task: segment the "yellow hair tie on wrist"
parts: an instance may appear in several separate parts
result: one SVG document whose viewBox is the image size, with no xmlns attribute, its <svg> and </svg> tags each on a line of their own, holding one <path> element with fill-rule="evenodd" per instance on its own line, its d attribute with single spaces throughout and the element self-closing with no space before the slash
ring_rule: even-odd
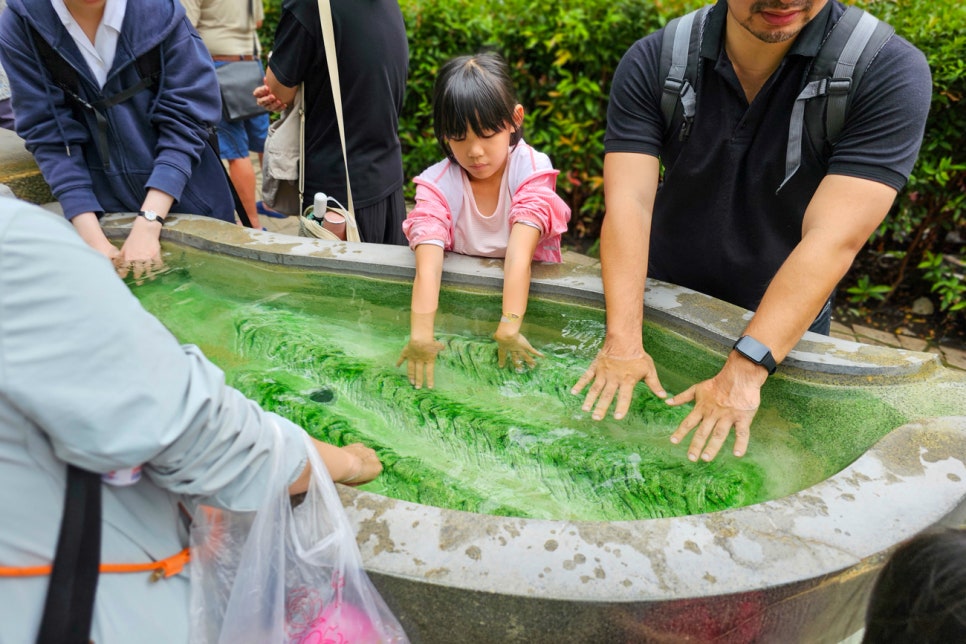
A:
<svg viewBox="0 0 966 644">
<path fill-rule="evenodd" d="M 504 312 L 501 317 L 501 322 L 508 323 L 520 319 L 521 316 L 517 314 Z"/>
</svg>

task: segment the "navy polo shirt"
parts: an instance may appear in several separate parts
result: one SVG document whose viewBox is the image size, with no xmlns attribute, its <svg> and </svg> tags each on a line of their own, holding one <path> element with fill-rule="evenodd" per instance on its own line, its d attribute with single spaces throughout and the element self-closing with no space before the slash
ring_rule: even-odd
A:
<svg viewBox="0 0 966 644">
<path fill-rule="evenodd" d="M 754 311 L 771 279 L 800 240 L 803 215 L 817 187 L 826 174 L 842 174 L 880 182 L 899 190 L 904 186 L 918 154 L 931 97 L 931 78 L 924 55 L 900 37 L 894 35 L 869 67 L 855 93 L 838 143 L 816 150 L 804 136 L 801 168 L 781 191 L 790 118 L 794 101 L 805 83 L 806 74 L 826 35 L 846 9 L 841 3 L 831 0 L 798 36 L 782 62 L 749 105 L 723 45 L 727 3 L 720 0 L 707 17 L 697 81 L 697 107 L 690 137 L 683 143 L 664 123 L 660 105 L 663 82 L 659 70 L 662 30 L 641 39 L 628 50 L 615 73 L 608 112 L 605 152 L 631 152 L 659 156 L 665 171 L 654 204 L 648 276 L 695 289 Z"/>
</svg>

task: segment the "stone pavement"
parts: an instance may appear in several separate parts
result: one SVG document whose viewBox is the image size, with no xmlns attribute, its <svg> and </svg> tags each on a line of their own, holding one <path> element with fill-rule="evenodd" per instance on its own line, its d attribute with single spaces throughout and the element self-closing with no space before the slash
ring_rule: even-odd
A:
<svg viewBox="0 0 966 644">
<path fill-rule="evenodd" d="M 833 320 L 831 327 L 831 336 L 838 338 L 862 343 L 937 354 L 947 367 L 960 370 L 966 370 L 966 350 L 961 348 L 918 337 L 906 328 L 900 328 L 894 333 L 862 325 L 856 324 L 850 326 Z"/>
<path fill-rule="evenodd" d="M 36 203 L 47 204 L 53 199 L 29 152 L 25 149 L 22 141 L 15 133 L 0 129 L 0 182 L 9 186 L 18 197 Z M 966 350 L 918 337 L 904 329 L 899 329 L 896 334 L 861 325 L 847 325 L 833 321 L 831 335 L 838 338 L 863 343 L 937 354 L 947 367 L 966 371 Z M 260 222 L 264 228 L 272 232 L 298 235 L 298 220 L 295 216 L 281 219 L 260 215 Z M 572 252 L 567 254 L 566 261 L 593 264 L 598 260 Z M 257 198 L 261 199 L 260 187 L 261 183 L 260 165 L 257 154 L 252 154 L 253 164 L 256 170 Z"/>
</svg>

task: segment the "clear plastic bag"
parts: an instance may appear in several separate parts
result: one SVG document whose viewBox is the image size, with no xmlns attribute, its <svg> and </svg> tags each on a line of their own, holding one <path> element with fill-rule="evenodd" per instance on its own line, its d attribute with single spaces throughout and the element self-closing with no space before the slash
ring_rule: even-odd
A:
<svg viewBox="0 0 966 644">
<path fill-rule="evenodd" d="M 191 641 L 199 644 L 230 643 L 302 643 L 406 644 L 409 640 L 364 571 L 354 535 L 334 485 L 318 453 L 306 435 L 306 445 L 313 476 L 304 501 L 293 509 L 284 481 L 278 475 L 277 460 L 272 490 L 258 512 L 230 512 L 201 505 L 196 511 L 191 532 Z"/>
</svg>

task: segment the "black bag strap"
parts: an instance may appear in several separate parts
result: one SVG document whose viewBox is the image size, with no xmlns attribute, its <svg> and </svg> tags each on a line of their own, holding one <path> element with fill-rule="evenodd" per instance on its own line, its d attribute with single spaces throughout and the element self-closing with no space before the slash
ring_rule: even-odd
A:
<svg viewBox="0 0 966 644">
<path fill-rule="evenodd" d="M 664 78 L 661 102 L 661 107 L 668 132 L 674 127 L 676 115 L 680 120 L 679 140 L 683 141 L 688 138 L 696 110 L 697 96 L 696 87 L 700 57 L 700 50 L 705 20 L 712 7 L 708 5 L 671 20 L 666 26 L 663 34 L 660 64 L 660 78 Z"/>
<path fill-rule="evenodd" d="M 68 464 L 64 510 L 41 623 L 36 644 L 89 644 L 94 604 L 100 564 L 101 522 L 101 475 Z"/>
<path fill-rule="evenodd" d="M 243 226 L 253 228 L 249 214 L 247 213 L 228 172 L 222 162 L 221 164 L 220 150 L 217 133 L 216 131 L 212 130 L 207 141 L 208 145 L 213 151 L 222 169 L 230 190 L 236 212 Z"/>
</svg>

